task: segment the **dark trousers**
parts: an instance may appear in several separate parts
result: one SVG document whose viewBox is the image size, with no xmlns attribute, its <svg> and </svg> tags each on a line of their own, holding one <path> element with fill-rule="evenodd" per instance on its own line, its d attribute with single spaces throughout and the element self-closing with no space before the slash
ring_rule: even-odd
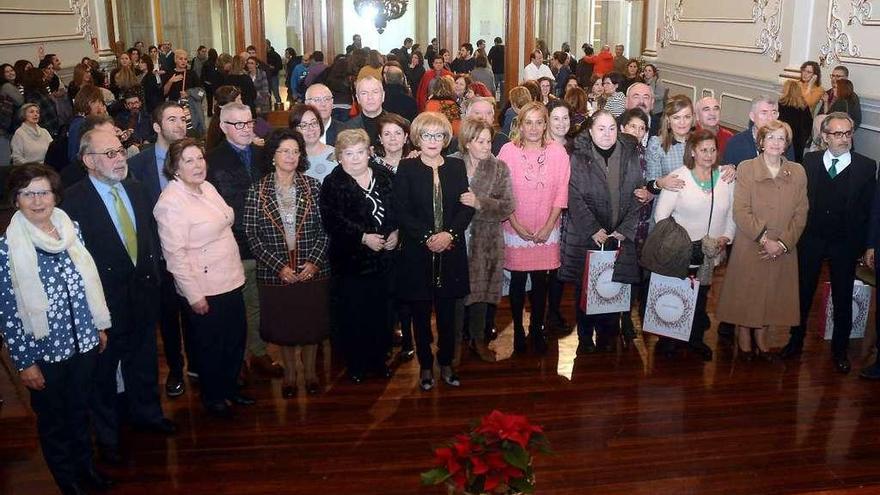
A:
<svg viewBox="0 0 880 495">
<path fill-rule="evenodd" d="M 241 287 L 226 293 L 206 297 L 210 310 L 204 315 L 195 314 L 190 306 L 188 310 L 192 333 L 194 350 L 199 357 L 197 364 L 202 401 L 206 404 L 217 404 L 237 394 L 237 379 L 242 363 L 246 339 L 247 325 L 244 301 Z"/>
<path fill-rule="evenodd" d="M 530 325 L 530 331 L 535 330 L 540 331 L 543 327 L 547 301 L 547 295 L 551 280 L 555 279 L 556 270 L 539 270 L 526 272 L 512 271 L 511 276 L 509 296 L 512 315 L 515 329 L 523 327 L 523 314 L 525 302 L 525 290 L 527 276 L 531 279 L 532 285 L 529 298 L 531 308 Z"/>
<path fill-rule="evenodd" d="M 382 369 L 385 365 L 386 355 L 391 346 L 392 336 L 389 273 L 370 275 L 339 276 L 337 286 L 341 308 L 340 329 L 348 373 L 352 375 L 359 375 L 369 371 Z"/>
<path fill-rule="evenodd" d="M 620 330 L 620 313 L 612 313 L 592 315 L 588 315 L 580 309 L 580 302 L 583 289 L 580 284 L 576 284 L 575 297 L 577 327 L 579 342 L 587 344 L 591 343 L 593 339 L 594 331 L 596 336 L 596 345 L 602 347 L 610 345 Z"/>
<path fill-rule="evenodd" d="M 189 320 L 186 315 L 186 301 L 180 297 L 175 288 L 173 277 L 168 271 L 162 273 L 162 280 L 160 292 L 160 330 L 162 335 L 163 349 L 169 370 L 169 375 L 179 378 L 183 376 L 184 357 L 182 352 L 185 348 L 189 369 L 194 371 L 197 367 L 194 361 L 195 356 L 192 349 Z"/>
<path fill-rule="evenodd" d="M 100 446 L 116 448 L 119 442 L 118 437 L 120 418 L 120 403 L 117 397 L 117 368 L 121 368 L 127 404 L 127 414 L 132 423 L 142 425 L 155 424 L 163 418 L 158 388 L 158 365 L 155 321 L 138 322 L 133 328 L 113 327 L 108 332 L 108 343 L 104 352 L 98 355 L 94 378 L 95 385 L 91 406 L 93 425 L 96 441 Z"/>
<path fill-rule="evenodd" d="M 437 360 L 441 366 L 450 366 L 454 357 L 455 337 L 455 314 L 456 298 L 435 298 L 430 301 L 413 301 L 409 303 L 411 308 L 416 342 L 416 348 L 419 364 L 421 370 L 433 370 L 434 355 L 431 347 L 433 340 L 433 335 L 431 329 L 431 319 L 432 309 L 436 314 L 438 345 Z"/>
<path fill-rule="evenodd" d="M 39 438 L 45 461 L 57 484 L 61 485 L 75 482 L 79 474 L 92 468 L 92 450 L 89 432 L 89 411 L 88 402 L 92 391 L 96 360 L 98 353 L 97 348 L 83 354 L 76 354 L 67 360 L 56 363 L 39 362 L 38 365 L 45 380 L 45 388 L 41 390 L 28 389 L 31 397 L 31 406 L 36 415 Z"/>
<path fill-rule="evenodd" d="M 711 287 L 708 285 L 700 285 L 697 297 L 696 306 L 692 326 L 691 335 L 689 341 L 692 344 L 698 344 L 703 343 L 704 333 L 712 324 L 707 312 L 707 305 L 708 293 Z"/>
<path fill-rule="evenodd" d="M 563 319 L 560 311 L 564 288 L 564 282 L 557 278 L 555 272 L 549 284 L 548 293 L 548 310 L 550 318 L 554 318 Z"/>
<path fill-rule="evenodd" d="M 801 309 L 800 325 L 791 329 L 791 338 L 801 343 L 805 336 L 807 321 L 813 298 L 817 287 L 823 259 L 830 258 L 830 278 L 832 295 L 834 327 L 832 338 L 832 351 L 835 356 L 846 354 L 852 327 L 852 295 L 858 258 L 854 255 L 852 247 L 845 242 L 834 239 L 821 239 L 804 236 L 798 245 L 799 281 L 800 311 Z"/>
<path fill-rule="evenodd" d="M 408 303 L 399 300 L 395 300 L 394 305 L 394 316 L 392 320 L 395 324 L 399 322 L 402 336 L 401 341 L 401 346 L 403 350 L 412 350 L 414 346 L 412 318 L 411 310 Z"/>
</svg>

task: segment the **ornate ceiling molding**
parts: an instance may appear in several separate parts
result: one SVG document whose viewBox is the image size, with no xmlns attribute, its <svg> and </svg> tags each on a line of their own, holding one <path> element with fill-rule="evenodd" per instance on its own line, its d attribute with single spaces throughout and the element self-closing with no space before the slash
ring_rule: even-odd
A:
<svg viewBox="0 0 880 495">
<path fill-rule="evenodd" d="M 840 57 L 861 57 L 861 49 L 844 30 L 844 23 L 839 14 L 840 6 L 838 0 L 830 0 L 827 30 L 827 39 L 820 47 L 820 63 L 824 66 L 832 65 L 840 62 Z M 846 25 L 852 25 L 855 19 L 861 23 L 870 17 L 872 7 L 870 1 L 864 0 L 851 0 L 852 11 Z"/>
<path fill-rule="evenodd" d="M 90 40 L 96 36 L 92 27 L 89 6 L 89 0 L 70 0 L 70 3 L 72 11 L 77 14 L 78 20 L 78 31 L 84 35 L 85 39 Z"/>
<path fill-rule="evenodd" d="M 783 0 L 753 0 L 751 19 L 727 18 L 701 18 L 687 19 L 684 15 L 684 0 L 674 0 L 671 9 L 667 0 L 665 6 L 664 23 L 659 42 L 662 48 L 672 45 L 678 45 L 763 54 L 775 61 L 779 60 L 782 52 L 781 21 Z M 696 21 L 708 23 L 740 23 L 747 22 L 761 27 L 753 46 L 706 42 L 688 41 L 680 40 L 675 25 L 680 22 L 696 22 Z"/>
<path fill-rule="evenodd" d="M 89 0 L 69 0 L 69 8 L 6 8 L 0 9 L 0 14 L 10 16 L 35 16 L 39 15 L 70 16 L 71 32 L 55 32 L 23 37 L 14 37 L 0 38 L 0 46 L 18 45 L 32 43 L 65 41 L 83 39 L 89 41 L 96 36 L 91 21 L 89 5 Z M 8 18 L 6 22 L 17 22 Z"/>
</svg>

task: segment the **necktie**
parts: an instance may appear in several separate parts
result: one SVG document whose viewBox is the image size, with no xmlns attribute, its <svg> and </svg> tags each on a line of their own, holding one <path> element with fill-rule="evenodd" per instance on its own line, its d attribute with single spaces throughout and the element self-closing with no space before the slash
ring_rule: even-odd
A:
<svg viewBox="0 0 880 495">
<path fill-rule="evenodd" d="M 833 158 L 831 162 L 831 166 L 828 171 L 829 174 L 832 179 L 835 178 L 838 172 L 836 168 L 836 164 L 838 163 L 839 159 L 835 158 Z"/>
<path fill-rule="evenodd" d="M 132 260 L 133 264 L 137 265 L 137 238 L 135 228 L 130 215 L 123 202 L 119 194 L 117 186 L 110 189 L 114 200 L 114 206 L 120 225 L 126 250 Z"/>
<path fill-rule="evenodd" d="M 246 147 L 242 149 L 235 149 L 248 174 L 253 181 L 253 174 L 252 169 L 250 149 L 249 147 Z"/>
</svg>

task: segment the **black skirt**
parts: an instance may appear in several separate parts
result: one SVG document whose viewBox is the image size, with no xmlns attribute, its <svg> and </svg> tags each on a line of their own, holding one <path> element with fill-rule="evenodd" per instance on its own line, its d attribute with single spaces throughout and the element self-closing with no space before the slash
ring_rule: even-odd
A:
<svg viewBox="0 0 880 495">
<path fill-rule="evenodd" d="M 259 285 L 260 309 L 260 335 L 264 341 L 283 346 L 318 344 L 329 336 L 329 279 L 323 279 L 296 283 L 288 285 Z"/>
</svg>

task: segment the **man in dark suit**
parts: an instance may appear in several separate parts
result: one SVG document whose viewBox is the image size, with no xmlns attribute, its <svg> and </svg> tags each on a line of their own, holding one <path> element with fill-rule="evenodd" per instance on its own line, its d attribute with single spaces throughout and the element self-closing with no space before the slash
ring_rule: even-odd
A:
<svg viewBox="0 0 880 495">
<path fill-rule="evenodd" d="M 880 265 L 876 264 L 875 253 L 880 246 L 880 192 L 875 190 L 872 209 L 869 222 L 869 227 L 867 239 L 867 249 L 864 256 L 865 264 L 870 268 L 874 270 L 875 280 L 880 280 Z M 874 364 L 863 369 L 859 377 L 870 380 L 880 380 L 880 338 L 878 338 L 875 345 L 877 349 L 877 355 Z M 880 307 L 880 291 L 875 290 L 875 294 L 876 300 L 875 307 Z M 880 334 L 880 319 L 875 318 L 875 327 L 879 336 Z"/>
<path fill-rule="evenodd" d="M 186 137 L 186 123 L 184 109 L 177 102 L 167 101 L 159 105 L 152 114 L 152 127 L 157 136 L 156 143 L 129 159 L 129 168 L 132 176 L 142 183 L 149 196 L 151 211 L 168 182 L 162 171 L 168 149 L 172 143 Z M 184 392 L 181 326 L 188 330 L 187 320 L 174 284 L 173 276 L 167 271 L 164 261 L 161 261 L 160 329 L 162 333 L 163 348 L 169 372 L 165 382 L 165 392 L 170 397 L 181 396 Z M 190 370 L 196 370 L 188 339 L 186 340 L 186 352 Z"/>
<path fill-rule="evenodd" d="M 308 87 L 305 93 L 305 103 L 316 108 L 320 116 L 324 126 L 324 132 L 321 139 L 324 143 L 331 146 L 335 146 L 336 137 L 342 125 L 343 124 L 332 118 L 333 106 L 333 96 L 331 90 L 325 85 L 321 83 L 314 83 Z"/>
<path fill-rule="evenodd" d="M 757 144 L 757 137 L 758 129 L 771 121 L 779 118 L 778 99 L 771 96 L 763 95 L 755 98 L 752 102 L 749 114 L 749 124 L 748 128 L 729 139 L 725 148 L 721 163 L 736 166 L 743 161 L 755 158 L 760 154 Z M 785 155 L 788 160 L 793 161 L 794 157 L 793 146 L 788 146 Z"/>
<path fill-rule="evenodd" d="M 382 107 L 385 111 L 397 114 L 412 122 L 418 113 L 418 108 L 414 98 L 407 93 L 408 88 L 403 71 L 399 68 L 394 66 L 387 66 L 384 73 L 386 95 Z"/>
<path fill-rule="evenodd" d="M 262 165 L 261 149 L 252 144 L 254 139 L 254 121 L 249 107 L 236 103 L 230 103 L 222 107 L 220 115 L 220 129 L 227 138 L 212 150 L 206 157 L 208 166 L 208 180 L 216 189 L 230 207 L 234 210 L 235 219 L 232 231 L 238 244 L 246 279 L 245 284 L 242 290 L 246 308 L 248 329 L 247 342 L 248 351 L 251 355 L 250 369 L 270 377 L 281 377 L 284 369 L 272 360 L 266 351 L 266 345 L 259 333 L 260 309 L 256 278 L 256 263 L 248 244 L 243 222 L 245 198 L 250 187 L 261 179 L 264 173 Z M 241 397 L 239 404 L 253 403 L 252 399 Z"/>
<path fill-rule="evenodd" d="M 104 352 L 99 355 L 95 375 L 95 389 L 91 404 L 94 433 L 103 460 L 112 463 L 119 463 L 119 416 L 117 394 L 117 369 L 120 365 L 128 404 L 128 416 L 133 425 L 142 429 L 167 434 L 175 433 L 176 426 L 163 416 L 158 391 L 158 369 L 155 327 L 159 312 L 159 240 L 147 193 L 139 183 L 126 179 L 128 171 L 124 149 L 116 136 L 106 131 L 92 130 L 81 137 L 80 154 L 89 176 L 67 189 L 62 207 L 79 224 L 84 243 L 94 259 L 99 272 L 113 325 L 107 332 L 110 341 Z"/>
<path fill-rule="evenodd" d="M 854 123 L 846 113 L 835 112 L 825 117 L 821 126 L 822 135 L 828 150 L 806 153 L 803 164 L 807 177 L 807 193 L 810 205 L 806 227 L 798 243 L 801 325 L 792 328 L 790 340 L 780 353 L 783 359 L 801 354 L 810 309 L 824 259 L 829 258 L 832 301 L 834 308 L 834 328 L 832 338 L 832 355 L 835 368 L 842 373 L 848 373 L 851 367 L 847 353 L 852 324 L 852 295 L 856 269 L 859 259 L 865 251 L 869 217 L 875 185 L 876 162 L 851 150 Z"/>
<path fill-rule="evenodd" d="M 357 129 L 364 129 L 370 138 L 371 145 L 376 146 L 380 145 L 378 132 L 377 119 L 384 113 L 383 106 L 385 94 L 381 81 L 371 76 L 366 76 L 356 82 L 355 88 L 357 101 L 361 109 L 359 115 L 342 124 L 340 130 Z"/>
</svg>

